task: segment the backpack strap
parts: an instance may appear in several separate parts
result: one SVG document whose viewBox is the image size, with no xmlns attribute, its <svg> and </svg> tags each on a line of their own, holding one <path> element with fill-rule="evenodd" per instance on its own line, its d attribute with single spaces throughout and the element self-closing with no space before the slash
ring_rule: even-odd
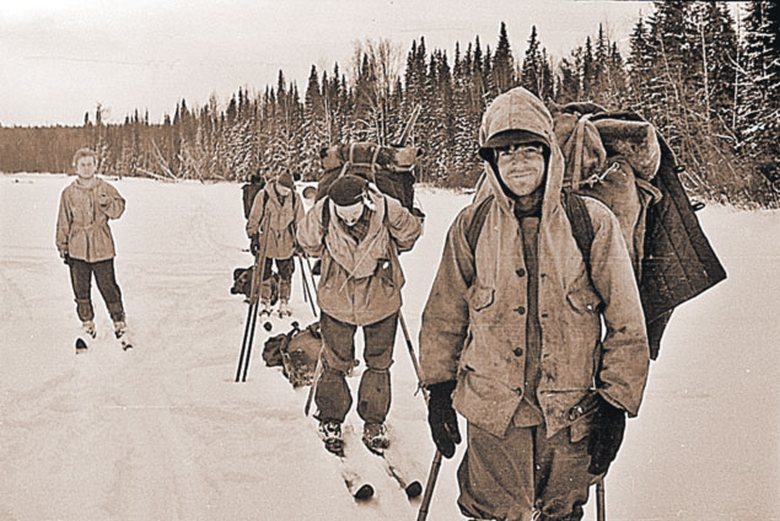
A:
<svg viewBox="0 0 780 521">
<path fill-rule="evenodd" d="M 582 255 L 589 276 L 591 272 L 591 263 L 590 263 L 592 244 L 595 236 L 591 219 L 586 206 L 583 196 L 569 191 L 565 191 L 562 195 L 562 201 L 567 217 L 571 224 L 573 236 Z"/>
<path fill-rule="evenodd" d="M 328 232 L 330 221 L 330 199 L 326 195 L 322 208 L 322 213 L 321 217 L 323 233 L 322 234 L 322 243 L 324 247 L 325 241 Z"/>
<path fill-rule="evenodd" d="M 488 212 L 494 199 L 494 195 L 490 195 L 478 203 L 478 204 L 472 215 L 472 218 L 466 229 L 466 240 L 473 255 L 475 253 L 477 242 L 485 223 Z"/>
</svg>

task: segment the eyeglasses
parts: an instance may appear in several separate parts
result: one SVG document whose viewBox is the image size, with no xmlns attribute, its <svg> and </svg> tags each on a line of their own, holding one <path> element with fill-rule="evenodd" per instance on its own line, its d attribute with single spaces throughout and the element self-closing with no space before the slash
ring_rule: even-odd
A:
<svg viewBox="0 0 780 521">
<path fill-rule="evenodd" d="M 497 147 L 494 149 L 497 157 L 513 156 L 518 155 L 524 159 L 533 159 L 543 155 L 543 150 L 541 145 L 524 143 L 526 144 L 515 143 L 501 147 Z"/>
</svg>

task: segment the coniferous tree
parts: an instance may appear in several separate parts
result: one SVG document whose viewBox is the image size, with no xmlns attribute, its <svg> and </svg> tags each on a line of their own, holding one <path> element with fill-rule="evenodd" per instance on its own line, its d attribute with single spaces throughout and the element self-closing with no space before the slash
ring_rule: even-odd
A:
<svg viewBox="0 0 780 521">
<path fill-rule="evenodd" d="M 515 86 L 517 82 L 515 76 L 515 65 L 507 34 L 505 22 L 501 22 L 498 42 L 495 53 L 493 57 L 492 71 L 494 84 L 498 93 L 504 92 Z"/>
<path fill-rule="evenodd" d="M 541 61 L 541 56 L 537 34 L 536 26 L 533 25 L 527 48 L 522 62 L 520 84 L 531 92 L 538 95 L 540 82 L 539 71 L 539 65 Z"/>
</svg>

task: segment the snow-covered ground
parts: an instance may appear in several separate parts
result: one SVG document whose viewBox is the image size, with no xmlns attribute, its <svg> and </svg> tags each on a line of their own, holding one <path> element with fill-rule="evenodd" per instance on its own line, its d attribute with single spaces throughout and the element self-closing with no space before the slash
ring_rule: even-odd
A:
<svg viewBox="0 0 780 521">
<path fill-rule="evenodd" d="M 247 308 L 240 297 L 229 295 L 233 267 L 248 265 L 239 185 L 166 184 L 129 178 L 114 183 L 129 202 L 125 216 L 113 224 L 118 253 L 116 267 L 137 349 L 122 353 L 110 335 L 110 323 L 98 292 L 94 290 L 99 338 L 88 354 L 74 356 L 73 343 L 77 323 L 67 271 L 53 245 L 59 193 L 71 179 L 61 175 L 0 176 L 0 515 L 0 520 L 192 520 L 415 519 L 418 502 L 410 503 L 373 457 L 359 452 L 365 473 L 378 490 L 373 502 L 358 505 L 346 493 L 334 458 L 321 449 L 313 421 L 302 414 L 307 389 L 293 390 L 278 370 L 265 368 L 258 352 L 267 334 L 260 328 L 248 382 L 233 382 Z M 624 446 L 606 482 L 609 521 L 780 519 L 780 338 L 777 265 L 780 258 L 780 213 L 739 213 L 711 206 L 698 214 L 730 278 L 676 311 L 664 340 L 659 361 L 652 364 L 645 402 L 638 418 L 630 421 Z M 404 314 L 415 336 L 447 227 L 469 196 L 422 188 L 418 195 L 428 216 L 424 235 L 413 252 L 402 257 L 407 276 Z M 421 397 L 414 395 L 415 377 L 400 331 L 392 374 L 394 398 L 390 419 L 393 436 L 424 479 L 433 453 Z M 464 449 L 461 445 L 455 460 L 443 464 L 428 519 L 457 520 L 455 469 Z M 300 271 L 295 272 L 293 306 L 296 318 L 306 324 L 313 316 L 301 296 Z M 594 519 L 592 500 L 585 519 Z M 349 419 L 360 428 L 353 409 Z"/>
</svg>

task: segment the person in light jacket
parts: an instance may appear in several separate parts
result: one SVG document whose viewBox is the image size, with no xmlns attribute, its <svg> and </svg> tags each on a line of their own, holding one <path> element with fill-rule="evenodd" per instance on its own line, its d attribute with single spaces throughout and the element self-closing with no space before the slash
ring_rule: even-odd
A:
<svg viewBox="0 0 780 521">
<path fill-rule="evenodd" d="M 263 280 L 261 295 L 262 314 L 271 314 L 272 281 L 271 276 L 273 264 L 275 261 L 279 276 L 279 305 L 278 312 L 281 317 L 292 315 L 288 305 L 291 294 L 291 283 L 295 265 L 293 256 L 296 249 L 296 232 L 297 226 L 304 216 L 303 204 L 299 195 L 295 190 L 292 175 L 288 172 L 284 172 L 270 182 L 261 190 L 255 196 L 246 226 L 246 232 L 251 241 L 252 254 L 257 254 L 261 241 L 265 241 L 265 254 Z M 261 233 L 266 220 L 268 225 L 265 234 Z"/>
<path fill-rule="evenodd" d="M 460 212 L 449 229 L 440 264 L 421 320 L 420 343 L 423 383 L 430 392 L 428 420 L 434 442 L 445 457 L 452 457 L 461 438 L 456 411 L 467 419 L 466 452 L 457 474 L 460 487 L 459 507 L 465 515 L 480 519 L 573 521 L 581 519 L 590 484 L 605 473 L 621 442 L 626 415 L 637 415 L 646 382 L 649 360 L 643 312 L 629 254 L 616 218 L 606 206 L 591 198 L 582 198 L 594 232 L 589 261 L 584 260 L 562 202 L 563 160 L 554 135 L 551 114 L 537 97 L 521 87 L 498 96 L 485 112 L 480 131 L 480 154 L 485 161 L 485 176 L 473 203 Z M 478 212 L 483 220 L 482 226 L 474 225 Z"/>
<path fill-rule="evenodd" d="M 93 274 L 114 325 L 115 334 L 118 338 L 125 334 L 127 326 L 121 291 L 116 279 L 114 265 L 115 247 L 108 220 L 120 218 L 125 210 L 125 200 L 113 185 L 96 176 L 97 166 L 97 154 L 88 148 L 81 148 L 74 154 L 73 163 L 78 177 L 61 192 L 56 229 L 56 246 L 60 255 L 69 267 L 72 286 L 75 298 L 77 315 L 81 321 L 84 332 L 95 339 L 94 311 L 91 299 L 91 282 Z"/>
<path fill-rule="evenodd" d="M 391 402 L 390 369 L 401 301 L 401 290 L 405 281 L 397 253 L 410 250 L 422 232 L 422 221 L 414 216 L 395 199 L 383 194 L 361 177 L 345 174 L 329 187 L 327 194 L 310 209 L 298 230 L 298 242 L 306 254 L 322 259 L 321 276 L 318 285 L 318 303 L 321 310 L 320 324 L 324 342 L 322 357 L 323 370 L 316 387 L 315 402 L 319 410 L 320 433 L 327 449 L 339 453 L 343 446 L 341 426 L 353 402 L 345 378 L 346 373 L 354 366 L 354 335 L 358 326 L 363 327 L 365 340 L 364 356 L 366 364 L 359 387 L 357 412 L 364 422 L 363 441 L 371 450 L 382 450 L 389 445 L 385 423 Z"/>
</svg>

